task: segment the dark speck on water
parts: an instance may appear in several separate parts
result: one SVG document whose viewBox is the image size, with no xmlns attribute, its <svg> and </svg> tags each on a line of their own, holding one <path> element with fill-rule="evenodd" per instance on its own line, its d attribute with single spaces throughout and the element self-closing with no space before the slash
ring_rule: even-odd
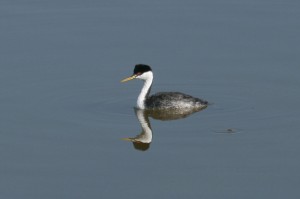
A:
<svg viewBox="0 0 300 199">
<path fill-rule="evenodd" d="M 232 128 L 228 128 L 226 129 L 214 130 L 215 133 L 227 133 L 231 134 L 235 133 L 239 133 L 242 131 L 240 129 Z"/>
<path fill-rule="evenodd" d="M 300 69 L 299 65 L 300 1 L 245 0 L 235 1 L 206 0 L 172 1 L 93 1 L 63 0 L 43 1 L 1 0 L 0 5 L 1 46 L 0 73 L 0 173 L 0 199 L 60 198 L 69 199 L 92 198 L 141 198 L 145 199 L 160 198 L 222 199 L 226 198 L 261 199 L 299 198 L 300 169 L 300 118 L 299 101 Z M 150 112 L 137 112 L 133 108 L 142 85 L 140 81 L 130 82 L 125 86 L 118 81 L 127 74 L 132 73 L 132 67 L 137 63 L 150 64 L 156 76 L 151 93 L 174 91 L 185 93 L 212 102 L 206 109 L 194 113 Z"/>
</svg>

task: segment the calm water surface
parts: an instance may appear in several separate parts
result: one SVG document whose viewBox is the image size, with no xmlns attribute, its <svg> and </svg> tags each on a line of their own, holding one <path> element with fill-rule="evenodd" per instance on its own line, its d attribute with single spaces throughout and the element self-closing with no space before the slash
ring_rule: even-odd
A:
<svg viewBox="0 0 300 199">
<path fill-rule="evenodd" d="M 299 53 L 300 49 L 300 2 L 295 0 L 281 1 L 262 0 L 240 1 L 133 1 L 52 1 L 15 1 L 1 0 L 0 5 L 0 51 L 1 55 L 0 64 L 0 198 L 12 199 L 51 198 L 212 198 L 299 198 L 300 169 L 300 113 L 299 109 L 300 61 Z M 144 114 L 136 115 L 134 107 L 142 82 L 136 80 L 121 85 L 120 79 L 132 74 L 133 67 L 137 62 L 152 65 L 155 77 L 152 91 L 179 91 L 208 100 L 211 104 L 208 108 L 182 119 L 163 121 Z M 151 133 L 150 144 L 140 150 L 132 143 L 121 138 L 132 138 L 144 132 Z"/>
</svg>

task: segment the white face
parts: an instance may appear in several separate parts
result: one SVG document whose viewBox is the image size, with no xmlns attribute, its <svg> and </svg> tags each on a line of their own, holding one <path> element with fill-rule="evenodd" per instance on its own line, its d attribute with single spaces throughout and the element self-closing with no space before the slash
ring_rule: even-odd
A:
<svg viewBox="0 0 300 199">
<path fill-rule="evenodd" d="M 152 71 L 147 71 L 149 72 L 144 72 L 144 73 L 136 77 L 138 79 L 145 80 L 152 79 L 153 78 L 153 74 Z"/>
</svg>

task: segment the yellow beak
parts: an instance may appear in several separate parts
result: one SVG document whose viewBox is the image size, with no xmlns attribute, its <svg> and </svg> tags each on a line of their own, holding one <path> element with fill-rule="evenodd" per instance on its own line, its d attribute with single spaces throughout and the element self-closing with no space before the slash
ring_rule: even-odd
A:
<svg viewBox="0 0 300 199">
<path fill-rule="evenodd" d="M 122 138 L 122 140 L 129 141 L 133 142 L 134 140 L 134 138 Z"/>
<path fill-rule="evenodd" d="M 121 81 L 122 83 L 125 82 L 135 79 L 137 76 L 138 75 L 133 75 L 129 77 L 122 80 Z"/>
</svg>

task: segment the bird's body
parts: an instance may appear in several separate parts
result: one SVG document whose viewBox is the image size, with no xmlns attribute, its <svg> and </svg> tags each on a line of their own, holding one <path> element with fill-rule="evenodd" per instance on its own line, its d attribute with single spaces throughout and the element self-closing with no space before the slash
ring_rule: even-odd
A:
<svg viewBox="0 0 300 199">
<path fill-rule="evenodd" d="M 147 98 L 146 99 L 145 103 L 147 108 L 156 109 L 161 109 L 162 106 L 166 109 L 170 109 L 174 108 L 177 109 L 184 108 L 189 109 L 198 108 L 202 108 L 205 106 L 207 106 L 207 102 L 204 101 L 198 98 L 195 98 L 189 95 L 183 93 L 177 92 L 159 92 Z"/>
<path fill-rule="evenodd" d="M 149 65 L 139 64 L 135 66 L 133 75 L 121 81 L 123 82 L 128 81 L 136 78 L 139 79 L 144 80 L 144 85 L 138 97 L 137 102 L 137 108 L 142 109 L 153 109 L 157 110 L 168 109 L 190 109 L 188 110 L 196 109 L 200 109 L 204 108 L 208 105 L 207 101 L 202 100 L 183 93 L 177 92 L 160 92 L 150 96 L 150 92 L 153 81 L 153 72 Z"/>
</svg>

